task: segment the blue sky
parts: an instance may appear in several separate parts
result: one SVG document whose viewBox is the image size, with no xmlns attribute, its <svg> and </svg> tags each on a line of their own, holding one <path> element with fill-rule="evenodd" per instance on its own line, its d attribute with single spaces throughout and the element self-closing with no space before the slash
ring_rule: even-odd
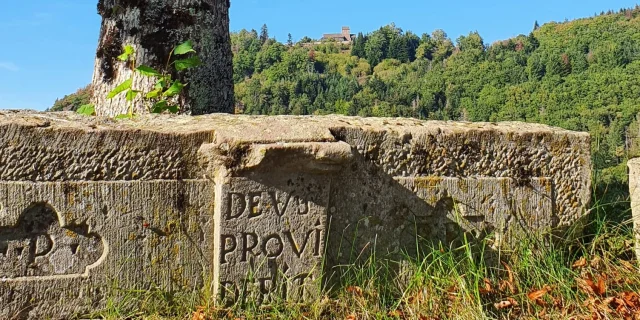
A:
<svg viewBox="0 0 640 320">
<path fill-rule="evenodd" d="M 544 0 L 530 1 L 508 0 L 480 1 L 466 0 L 436 1 L 414 0 L 353 0 L 349 1 L 327 0 L 321 1 L 299 0 L 231 0 L 231 29 L 235 31 L 243 28 L 259 30 L 263 23 L 267 24 L 271 35 L 284 42 L 290 32 L 296 40 L 306 35 L 317 39 L 324 33 L 339 32 L 342 25 L 349 25 L 353 32 L 368 32 L 392 22 L 402 28 L 419 34 L 437 29 L 444 29 L 451 38 L 477 30 L 487 43 L 530 32 L 535 20 L 543 23 L 591 16 L 602 11 L 636 6 L 637 1 L 615 0 Z M 55 99 L 73 92 L 91 82 L 95 51 L 100 27 L 100 18 L 96 12 L 96 0 L 0 0 L 2 7 L 0 11 L 0 109 L 10 108 L 43 110 L 52 105 Z"/>
</svg>

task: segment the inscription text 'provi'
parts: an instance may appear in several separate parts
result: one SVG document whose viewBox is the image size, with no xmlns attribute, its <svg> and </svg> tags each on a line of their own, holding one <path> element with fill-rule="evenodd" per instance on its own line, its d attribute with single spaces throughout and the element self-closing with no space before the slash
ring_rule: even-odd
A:
<svg viewBox="0 0 640 320">
<path fill-rule="evenodd" d="M 328 181 L 324 180 L 320 182 L 312 178 L 300 177 L 278 187 L 262 185 L 258 182 L 243 178 L 235 178 L 223 190 L 216 248 L 219 267 L 218 294 L 227 304 L 247 300 L 262 302 L 275 298 L 296 300 L 315 296 L 315 281 L 320 279 L 326 234 L 327 216 L 326 206 L 329 195 Z"/>
</svg>

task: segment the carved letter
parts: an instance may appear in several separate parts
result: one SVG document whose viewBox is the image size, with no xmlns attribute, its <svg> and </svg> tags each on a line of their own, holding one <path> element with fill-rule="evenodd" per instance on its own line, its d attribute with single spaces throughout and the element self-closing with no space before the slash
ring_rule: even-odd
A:
<svg viewBox="0 0 640 320">
<path fill-rule="evenodd" d="M 228 210 L 226 220 L 229 220 L 239 218 L 244 212 L 246 208 L 246 202 L 244 194 L 238 193 L 229 193 L 228 198 Z"/>
<path fill-rule="evenodd" d="M 251 253 L 254 257 L 255 255 L 254 250 L 258 244 L 258 238 L 257 234 L 253 233 L 242 233 L 243 237 L 242 262 L 246 262 L 247 260 L 247 253 Z M 249 238 L 252 238 L 252 243 L 251 245 L 247 244 L 249 243 Z"/>
<path fill-rule="evenodd" d="M 305 287 L 305 280 L 308 279 L 314 280 L 311 278 L 313 274 L 307 273 L 303 273 L 294 277 L 292 283 L 296 284 L 298 288 L 297 295 L 295 298 L 299 301 L 303 301 L 304 299 Z"/>
<path fill-rule="evenodd" d="M 267 277 L 265 278 L 260 278 L 258 279 L 259 283 L 259 288 L 261 295 L 259 298 L 259 304 L 261 304 L 269 301 L 270 299 L 269 295 L 276 291 L 276 288 L 272 277 Z"/>
<path fill-rule="evenodd" d="M 221 237 L 221 241 L 222 253 L 220 258 L 221 260 L 221 264 L 225 264 L 228 263 L 226 259 L 226 255 L 234 251 L 237 247 L 237 241 L 235 236 L 233 235 L 222 235 Z M 230 246 L 227 245 L 230 244 Z"/>
<path fill-rule="evenodd" d="M 285 231 L 284 233 L 287 237 L 292 248 L 297 257 L 300 258 L 306 248 L 309 239 L 311 235 L 314 231 L 312 230 L 307 233 L 307 234 L 302 244 L 302 245 L 301 249 L 297 244 L 293 235 L 291 231 Z"/>
<path fill-rule="evenodd" d="M 270 258 L 274 258 L 279 256 L 283 253 L 284 247 L 283 242 L 281 238 L 278 234 L 273 234 L 268 236 L 263 240 L 262 245 L 262 250 L 265 255 Z M 271 240 L 275 240 L 277 244 L 278 249 L 272 252 L 268 252 L 268 245 Z"/>
<path fill-rule="evenodd" d="M 252 192 L 248 194 L 249 219 L 250 218 L 255 218 L 261 216 L 263 213 L 262 209 L 263 211 L 261 200 L 262 192 Z"/>
<path fill-rule="evenodd" d="M 239 294 L 239 290 L 237 286 L 234 282 L 228 281 L 223 281 L 221 282 L 220 283 L 220 300 L 224 302 L 227 305 L 233 304 L 235 303 L 237 299 Z M 233 295 L 231 297 L 227 296 L 229 295 Z"/>
<path fill-rule="evenodd" d="M 279 201 L 278 196 L 276 192 L 269 192 L 270 198 L 276 214 L 281 217 L 285 214 L 291 197 L 288 193 L 287 195 L 286 193 L 284 202 L 281 208 Z"/>
</svg>

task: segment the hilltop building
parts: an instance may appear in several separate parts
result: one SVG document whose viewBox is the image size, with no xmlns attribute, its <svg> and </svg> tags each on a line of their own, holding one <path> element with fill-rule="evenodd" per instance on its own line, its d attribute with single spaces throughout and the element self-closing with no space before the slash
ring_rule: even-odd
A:
<svg viewBox="0 0 640 320">
<path fill-rule="evenodd" d="M 337 34 L 325 34 L 322 36 L 321 41 L 328 41 L 332 40 L 337 42 L 340 43 L 347 44 L 351 44 L 353 40 L 356 36 L 355 34 L 351 34 L 350 27 L 346 26 L 345 26 L 343 27 L 342 28 L 342 32 Z"/>
</svg>

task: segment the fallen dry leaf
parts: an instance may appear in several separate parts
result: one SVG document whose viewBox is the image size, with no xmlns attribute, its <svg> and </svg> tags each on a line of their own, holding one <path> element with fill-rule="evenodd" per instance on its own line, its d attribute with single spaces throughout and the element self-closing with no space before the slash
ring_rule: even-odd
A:
<svg viewBox="0 0 640 320">
<path fill-rule="evenodd" d="M 404 312 L 398 309 L 391 311 L 388 314 L 388 316 L 395 318 L 399 318 L 404 317 Z"/>
<path fill-rule="evenodd" d="M 488 278 L 484 278 L 484 286 L 479 288 L 479 290 L 481 294 L 489 294 L 494 292 L 491 282 Z"/>
<path fill-rule="evenodd" d="M 578 286 L 586 293 L 592 295 L 605 296 L 607 288 L 605 280 L 607 276 L 599 276 L 597 282 L 593 280 L 593 276 L 589 274 L 586 279 L 578 279 Z"/>
<path fill-rule="evenodd" d="M 581 258 L 573 263 L 572 267 L 575 268 L 581 268 L 587 265 L 587 262 L 585 257 L 581 257 Z"/>
<path fill-rule="evenodd" d="M 197 310 L 193 313 L 192 318 L 192 320 L 206 320 L 207 318 L 204 312 L 205 307 L 197 307 Z"/>
<path fill-rule="evenodd" d="M 357 286 L 348 286 L 346 289 L 347 292 L 359 297 L 361 297 L 363 296 L 363 292 L 362 288 L 361 288 Z"/>
<path fill-rule="evenodd" d="M 528 294 L 527 295 L 530 300 L 535 301 L 539 299 L 548 293 L 548 291 L 545 287 L 545 289 L 538 290 L 531 292 Z"/>
<path fill-rule="evenodd" d="M 610 302 L 611 305 L 616 311 L 617 312 L 621 314 L 625 314 L 628 312 L 628 308 L 626 305 L 624 300 L 620 298 L 616 297 Z"/>
<path fill-rule="evenodd" d="M 580 289 L 589 296 L 594 296 L 595 294 L 594 290 L 593 289 L 593 281 L 590 279 L 586 279 L 576 278 L 576 281 L 579 289 Z"/>
<path fill-rule="evenodd" d="M 454 301 L 457 297 L 458 295 L 457 290 L 457 286 L 455 285 L 451 285 L 447 290 L 447 298 L 452 301 Z"/>
<path fill-rule="evenodd" d="M 600 276 L 598 279 L 597 285 L 594 291 L 598 294 L 598 295 L 603 296 L 606 294 L 607 289 L 605 279 L 606 281 L 606 276 Z"/>
<path fill-rule="evenodd" d="M 510 289 L 511 293 L 517 293 L 516 290 L 514 283 L 515 281 L 513 272 L 510 266 L 506 263 L 502 261 L 501 261 L 507 272 L 508 276 L 508 280 L 506 280 L 506 286 Z"/>
<path fill-rule="evenodd" d="M 355 314 L 351 314 L 349 315 L 344 319 L 347 320 L 357 320 L 357 318 Z"/>
<path fill-rule="evenodd" d="M 637 293 L 633 292 L 624 292 L 620 294 L 621 297 L 624 301 L 627 306 L 632 309 L 636 309 L 640 307 L 640 297 Z"/>
<path fill-rule="evenodd" d="M 511 298 L 507 298 L 507 300 L 499 301 L 501 302 L 494 303 L 495 308 L 498 309 L 504 309 L 514 307 L 518 305 L 518 304 L 515 300 Z"/>
</svg>

